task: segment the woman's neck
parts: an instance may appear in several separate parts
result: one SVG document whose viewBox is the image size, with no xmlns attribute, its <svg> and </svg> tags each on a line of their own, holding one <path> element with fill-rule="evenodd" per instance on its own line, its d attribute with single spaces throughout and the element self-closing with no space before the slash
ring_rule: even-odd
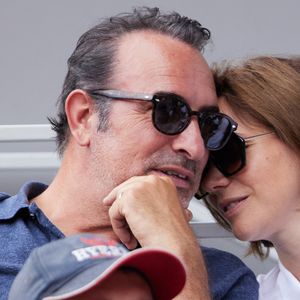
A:
<svg viewBox="0 0 300 300">
<path fill-rule="evenodd" d="M 272 242 L 278 254 L 280 260 L 283 265 L 287 269 L 300 281 L 300 229 L 300 224 L 296 224 L 293 226 L 293 230 L 286 231 L 282 234 L 280 240 L 279 238 Z"/>
</svg>

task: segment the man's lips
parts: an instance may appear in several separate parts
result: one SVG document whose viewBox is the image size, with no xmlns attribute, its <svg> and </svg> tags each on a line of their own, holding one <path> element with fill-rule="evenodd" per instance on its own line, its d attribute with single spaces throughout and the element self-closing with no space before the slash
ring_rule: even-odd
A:
<svg viewBox="0 0 300 300">
<path fill-rule="evenodd" d="M 185 168 L 178 166 L 163 166 L 152 170 L 155 172 L 161 173 L 162 175 L 167 176 L 172 179 L 176 186 L 182 188 L 191 188 L 192 185 L 194 181 L 195 176 L 194 172 L 191 171 Z"/>
</svg>

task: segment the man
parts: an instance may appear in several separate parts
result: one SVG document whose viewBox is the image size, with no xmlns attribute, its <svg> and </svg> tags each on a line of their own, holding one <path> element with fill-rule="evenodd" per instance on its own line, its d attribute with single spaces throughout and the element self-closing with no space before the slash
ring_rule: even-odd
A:
<svg viewBox="0 0 300 300">
<path fill-rule="evenodd" d="M 59 102 L 59 114 L 57 120 L 52 119 L 53 129 L 57 132 L 58 150 L 62 157 L 61 167 L 49 187 L 36 183 L 31 183 L 24 186 L 16 197 L 4 196 L 0 206 L 1 216 L 1 243 L 7 245 L 8 250 L 0 250 L 0 264 L 1 280 L 4 284 L 3 294 L 9 289 L 12 281 L 32 249 L 47 242 L 81 232 L 101 233 L 107 237 L 120 240 L 129 250 L 138 247 L 160 247 L 175 253 L 185 264 L 188 280 L 178 299 L 242 299 L 257 299 L 257 285 L 254 275 L 236 258 L 226 253 L 208 249 L 201 250 L 187 221 L 192 217 L 188 209 L 189 202 L 199 186 L 200 178 L 208 157 L 208 150 L 222 148 L 237 124 L 216 112 L 216 95 L 211 73 L 201 53 L 209 38 L 209 31 L 201 26 L 198 22 L 176 14 L 161 14 L 158 9 L 141 8 L 130 14 L 121 15 L 105 20 L 82 36 L 68 62 L 69 67 Z"/>
</svg>

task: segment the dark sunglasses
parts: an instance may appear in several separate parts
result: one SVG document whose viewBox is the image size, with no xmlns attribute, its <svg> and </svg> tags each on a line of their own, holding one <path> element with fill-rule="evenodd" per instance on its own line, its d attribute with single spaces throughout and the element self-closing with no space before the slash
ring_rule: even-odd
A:
<svg viewBox="0 0 300 300">
<path fill-rule="evenodd" d="M 153 104 L 152 121 L 155 128 L 160 132 L 167 135 L 175 135 L 179 134 L 185 130 L 191 122 L 192 116 L 197 116 L 201 134 L 207 149 L 212 150 L 219 150 L 226 144 L 232 133 L 237 127 L 237 123 L 228 116 L 217 111 L 217 108 L 206 110 L 202 112 L 192 111 L 190 107 L 182 97 L 172 93 L 161 92 L 154 95 L 139 93 L 133 93 L 115 90 L 98 90 L 90 92 L 93 95 L 101 95 L 112 99 L 127 100 L 136 100 L 151 101 Z"/>
<path fill-rule="evenodd" d="M 226 177 L 232 176 L 244 168 L 246 164 L 246 141 L 259 137 L 270 134 L 274 134 L 274 132 L 268 132 L 255 135 L 243 138 L 233 132 L 225 146 L 222 149 L 214 151 L 210 151 L 209 158 L 208 162 L 202 174 L 202 178 L 205 178 L 211 167 L 215 167 Z M 195 194 L 195 198 L 199 200 L 207 196 L 209 193 L 200 188 L 198 192 Z"/>
<path fill-rule="evenodd" d="M 240 171 L 246 164 L 246 141 L 259 137 L 269 134 L 275 133 L 273 132 L 269 132 L 260 134 L 244 138 L 243 138 L 233 132 L 225 146 L 221 149 L 216 151 L 210 151 L 208 164 L 207 168 L 209 169 L 210 164 L 214 165 L 224 176 L 228 177 L 233 175 Z"/>
</svg>

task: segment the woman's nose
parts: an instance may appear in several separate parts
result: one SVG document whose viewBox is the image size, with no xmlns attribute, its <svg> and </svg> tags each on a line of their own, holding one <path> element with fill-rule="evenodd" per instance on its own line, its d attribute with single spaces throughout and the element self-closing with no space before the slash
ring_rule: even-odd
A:
<svg viewBox="0 0 300 300">
<path fill-rule="evenodd" d="M 228 186 L 230 182 L 230 181 L 229 177 L 225 177 L 217 168 L 210 163 L 208 161 L 208 164 L 201 180 L 201 190 L 202 190 L 208 193 L 213 193 Z"/>
</svg>

